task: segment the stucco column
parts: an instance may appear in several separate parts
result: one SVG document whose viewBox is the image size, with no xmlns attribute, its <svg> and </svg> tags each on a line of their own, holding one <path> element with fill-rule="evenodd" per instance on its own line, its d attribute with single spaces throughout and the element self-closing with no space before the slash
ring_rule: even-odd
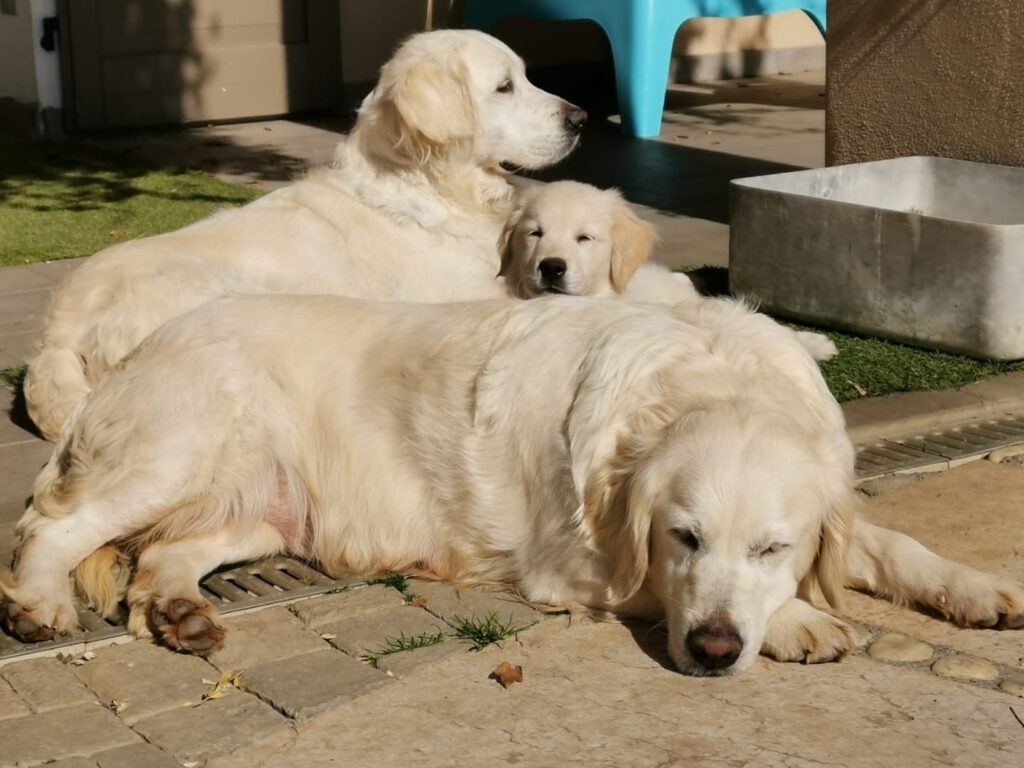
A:
<svg viewBox="0 0 1024 768">
<path fill-rule="evenodd" d="M 826 157 L 830 165 L 923 154 L 1024 167 L 1024 0 L 836 0 L 828 5 Z"/>
</svg>

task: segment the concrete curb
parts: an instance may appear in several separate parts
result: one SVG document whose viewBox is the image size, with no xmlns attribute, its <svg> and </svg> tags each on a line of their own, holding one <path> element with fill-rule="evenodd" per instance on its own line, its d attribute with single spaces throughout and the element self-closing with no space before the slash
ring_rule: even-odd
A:
<svg viewBox="0 0 1024 768">
<path fill-rule="evenodd" d="M 1013 413 L 1024 413 L 1024 373 L 1010 373 L 970 384 L 958 389 L 902 393 L 853 401 L 841 405 L 847 421 L 847 431 L 855 445 L 880 439 L 904 436 L 920 431 L 942 428 L 973 420 Z"/>
</svg>

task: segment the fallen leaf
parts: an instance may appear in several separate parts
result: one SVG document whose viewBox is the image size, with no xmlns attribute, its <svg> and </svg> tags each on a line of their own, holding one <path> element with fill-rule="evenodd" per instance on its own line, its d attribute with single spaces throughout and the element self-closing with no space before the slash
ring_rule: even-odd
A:
<svg viewBox="0 0 1024 768">
<path fill-rule="evenodd" d="M 427 599 L 420 595 L 414 595 L 408 600 L 407 604 L 414 607 L 421 608 L 425 608 L 427 605 Z"/>
<path fill-rule="evenodd" d="M 119 238 L 123 236 L 123 232 L 121 230 L 115 229 L 110 231 L 110 236 L 115 238 Z"/>
<path fill-rule="evenodd" d="M 223 673 L 217 680 L 202 679 L 203 684 L 209 686 L 208 690 L 204 693 L 200 701 L 194 706 L 198 706 L 206 701 L 222 697 L 229 692 L 231 688 L 237 688 L 240 681 L 240 676 L 238 672 L 231 671 Z"/>
<path fill-rule="evenodd" d="M 112 699 L 110 702 L 109 707 L 115 714 L 119 714 L 127 709 L 130 704 L 130 700 L 126 700 Z"/>
<path fill-rule="evenodd" d="M 867 396 L 868 393 L 866 389 L 865 389 L 857 383 L 851 380 L 847 380 L 851 387 L 862 397 Z"/>
<path fill-rule="evenodd" d="M 336 638 L 336 635 L 331 633 L 322 633 L 321 632 L 320 637 L 325 640 L 331 640 Z"/>
<path fill-rule="evenodd" d="M 489 675 L 489 679 L 493 679 L 500 684 L 503 688 L 507 688 L 510 684 L 523 681 L 523 667 L 518 665 L 514 667 L 508 661 L 504 661 Z"/>
</svg>

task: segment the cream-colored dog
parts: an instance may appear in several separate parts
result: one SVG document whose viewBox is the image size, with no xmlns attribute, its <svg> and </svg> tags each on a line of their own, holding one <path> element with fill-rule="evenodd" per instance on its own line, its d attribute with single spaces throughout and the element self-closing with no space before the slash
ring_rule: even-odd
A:
<svg viewBox="0 0 1024 768">
<path fill-rule="evenodd" d="M 96 254 L 70 276 L 55 296 L 44 329 L 42 349 L 29 366 L 24 390 L 30 415 L 46 436 L 54 439 L 71 410 L 139 342 L 167 320 L 220 296 L 237 293 L 324 293 L 366 298 L 436 302 L 504 296 L 496 243 L 514 204 L 514 193 L 507 181 L 507 168 L 541 168 L 560 160 L 575 148 L 586 114 L 580 109 L 529 84 L 522 61 L 504 44 L 480 32 L 447 30 L 412 36 L 383 68 L 376 89 L 365 99 L 351 135 L 338 148 L 334 167 L 312 173 L 306 179 L 241 208 L 227 211 L 175 232 L 117 245 Z"/>
<path fill-rule="evenodd" d="M 370 303 L 329 297 L 258 296 L 219 300 L 162 327 L 99 385 L 65 427 L 52 458 L 35 483 L 33 504 L 22 517 L 16 572 L 4 582 L 10 628 L 26 640 L 41 640 L 77 625 L 69 574 L 74 571 L 83 595 L 104 611 L 117 601 L 112 543 L 138 559 L 128 596 L 133 632 L 153 631 L 174 648 L 206 654 L 220 645 L 224 632 L 196 582 L 220 564 L 286 552 L 318 560 L 329 571 L 419 570 L 444 579 L 510 581 L 531 601 L 667 618 L 669 652 L 682 672 L 723 675 L 745 669 L 760 650 L 780 660 L 823 661 L 840 657 L 854 642 L 848 625 L 806 601 L 818 590 L 837 606 L 845 584 L 930 608 L 965 626 L 1024 626 L 1024 587 L 944 560 L 908 538 L 856 519 L 852 446 L 839 408 L 795 333 L 736 302 L 711 299 L 668 306 L 573 298 L 438 305 Z"/>
<path fill-rule="evenodd" d="M 502 235 L 502 271 L 511 294 L 526 299 L 548 294 L 608 297 L 620 296 L 626 300 L 664 304 L 698 301 L 700 296 L 687 275 L 673 272 L 661 265 L 648 262 L 657 241 L 656 229 L 638 216 L 618 191 L 572 181 L 563 181 L 546 184 L 520 185 L 518 203 Z M 837 346 L 823 334 L 801 331 L 796 335 L 816 360 L 827 361 L 837 354 Z"/>
</svg>

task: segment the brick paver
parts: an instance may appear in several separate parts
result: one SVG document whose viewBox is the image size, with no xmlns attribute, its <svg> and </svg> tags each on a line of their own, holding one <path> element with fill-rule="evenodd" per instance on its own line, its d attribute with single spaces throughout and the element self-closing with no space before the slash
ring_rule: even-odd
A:
<svg viewBox="0 0 1024 768">
<path fill-rule="evenodd" d="M 458 617 L 485 619 L 492 614 L 501 622 L 519 626 L 529 625 L 542 619 L 544 615 L 527 605 L 507 591 L 474 586 L 456 587 L 448 583 L 419 580 L 410 580 L 407 592 L 421 597 L 425 602 L 424 606 L 427 611 L 449 622 Z"/>
<path fill-rule="evenodd" d="M 371 585 L 346 590 L 337 594 L 322 596 L 315 599 L 294 604 L 291 608 L 292 612 L 307 625 L 317 628 L 351 617 L 404 606 L 404 595 L 397 590 L 383 585 Z"/>
<path fill-rule="evenodd" d="M 90 703 L 28 716 L 0 721 L 0 759 L 3 765 L 27 768 L 51 761 L 78 756 L 86 756 L 115 747 L 139 742 L 140 738 L 109 710 L 95 703 Z"/>
<path fill-rule="evenodd" d="M 152 745 L 144 743 L 138 743 L 93 755 L 90 759 L 95 761 L 98 768 L 180 768 L 181 764 L 170 754 Z"/>
<path fill-rule="evenodd" d="M 19 717 L 29 714 L 29 710 L 27 706 L 20 696 L 4 681 L 0 681 L 0 720 L 15 717 Z"/>
<path fill-rule="evenodd" d="M 278 661 L 298 655 L 326 649 L 327 645 L 318 635 L 304 624 L 286 607 L 275 607 L 244 615 L 224 618 L 224 624 L 228 631 L 224 647 L 210 657 L 209 661 L 222 671 L 239 671 L 269 662 Z"/>
<path fill-rule="evenodd" d="M 293 730 L 290 721 L 253 695 L 235 692 L 195 707 L 178 708 L 140 721 L 133 727 L 149 742 L 171 753 L 181 762 L 195 761 L 201 764 L 205 760 L 232 752 L 244 746 L 264 745 L 271 746 L 283 744 L 293 736 Z"/>
<path fill-rule="evenodd" d="M 216 679 L 219 675 L 214 668 L 198 657 L 177 653 L 148 641 L 142 641 L 100 649 L 96 653 L 96 658 L 84 665 L 72 668 L 78 676 L 106 705 L 115 699 L 123 704 L 122 717 L 129 725 L 158 713 L 198 703 L 209 687 L 202 679 Z"/>
<path fill-rule="evenodd" d="M 20 696 L 33 712 L 42 712 L 81 704 L 97 702 L 96 698 L 75 675 L 70 667 L 53 658 L 44 658 L 10 664 L 0 669 L 0 677 L 4 678 Z"/>
<path fill-rule="evenodd" d="M 242 686 L 272 704 L 274 708 L 293 718 L 304 719 L 361 694 L 374 687 L 387 683 L 389 679 L 387 675 L 362 662 L 333 650 L 325 650 L 255 667 L 243 673 L 241 680 Z"/>
<path fill-rule="evenodd" d="M 439 631 L 450 632 L 449 628 L 444 622 L 420 608 L 406 605 L 360 615 L 348 616 L 340 620 L 318 627 L 325 638 L 338 649 L 357 658 L 384 649 L 389 639 L 397 639 L 401 636 L 411 637 L 425 634 L 434 635 Z"/>
</svg>

